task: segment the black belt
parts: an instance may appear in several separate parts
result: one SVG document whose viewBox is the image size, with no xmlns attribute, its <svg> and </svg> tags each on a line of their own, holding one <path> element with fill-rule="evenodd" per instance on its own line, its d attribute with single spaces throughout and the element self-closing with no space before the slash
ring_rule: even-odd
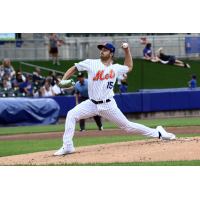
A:
<svg viewBox="0 0 200 200">
<path fill-rule="evenodd" d="M 80 99 L 85 99 L 85 100 L 89 99 L 89 97 L 85 97 L 81 96 Z"/>
<path fill-rule="evenodd" d="M 92 99 L 90 100 L 95 104 L 100 104 L 104 102 L 102 101 L 96 101 Z M 107 98 L 106 102 L 110 102 L 112 100 L 108 99 Z"/>
</svg>

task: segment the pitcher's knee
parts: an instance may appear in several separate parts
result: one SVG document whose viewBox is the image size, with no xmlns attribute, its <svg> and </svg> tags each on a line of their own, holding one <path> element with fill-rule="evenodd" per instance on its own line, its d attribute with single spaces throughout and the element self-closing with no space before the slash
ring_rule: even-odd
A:
<svg viewBox="0 0 200 200">
<path fill-rule="evenodd" d="M 69 111 L 67 115 L 67 120 L 73 120 L 78 121 L 79 120 L 79 116 L 73 111 L 73 109 Z"/>
<path fill-rule="evenodd" d="M 127 132 L 132 132 L 134 127 L 133 128 L 133 124 L 129 123 L 128 123 L 124 126 L 119 127 L 121 128 L 121 129 L 126 131 Z"/>
<path fill-rule="evenodd" d="M 122 127 L 121 129 L 126 131 L 127 132 L 131 132 L 132 128 L 133 127 L 128 127 L 130 126 L 126 127 Z"/>
</svg>

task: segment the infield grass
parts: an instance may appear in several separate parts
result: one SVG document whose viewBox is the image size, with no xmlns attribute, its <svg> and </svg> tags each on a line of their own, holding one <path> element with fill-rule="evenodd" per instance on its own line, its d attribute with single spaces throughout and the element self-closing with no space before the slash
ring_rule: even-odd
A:
<svg viewBox="0 0 200 200">
<path fill-rule="evenodd" d="M 60 149 L 63 143 L 62 139 L 56 139 L 54 140 L 34 140 L 14 141 L 0 141 L 0 157 L 6 156 L 23 154 L 37 152 L 45 151 L 56 150 Z M 117 137 L 102 137 L 82 138 L 75 138 L 73 139 L 74 147 L 87 146 L 93 145 L 104 144 L 122 142 L 140 140 L 148 139 L 146 137 L 142 136 L 119 136 Z"/>
<path fill-rule="evenodd" d="M 40 165 L 41 166 L 200 166 L 200 160 L 192 160 L 190 161 L 184 160 L 180 161 L 166 161 L 148 162 L 127 162 L 107 163 L 94 163 L 80 164 L 76 163 L 70 164 L 63 164 L 55 165 L 57 164 Z M 22 165 L 16 164 L 18 165 L 11 165 L 14 166 L 38 166 L 36 165 Z"/>
<path fill-rule="evenodd" d="M 57 164 L 40 165 L 41 166 L 200 166 L 200 160 L 192 160 L 190 161 L 184 160 L 180 161 L 166 161 L 148 162 L 127 162 L 107 163 L 94 163 L 80 164 L 76 163 L 70 164 L 63 164 L 55 165 Z M 11 165 L 14 166 L 38 166 L 36 165 L 22 165 L 16 164 L 18 165 Z"/>
<path fill-rule="evenodd" d="M 173 127 L 192 126 L 200 126 L 200 118 L 177 118 L 175 119 L 165 119 L 145 120 L 137 120 L 133 122 L 137 123 L 142 124 L 149 127 L 154 128 L 158 126 L 169 127 Z M 16 127 L 12 127 L 0 128 L 0 135 L 19 134 L 30 133 L 34 133 L 53 132 L 64 132 L 65 128 L 65 125 L 63 124 L 59 124 L 61 125 L 57 125 L 37 126 L 30 126 Z M 104 129 L 118 129 L 118 126 L 110 122 L 104 122 L 103 125 Z M 86 123 L 85 128 L 87 130 L 94 130 L 98 128 L 96 124 L 97 123 Z M 76 124 L 76 126 L 75 130 L 79 130 L 79 124 Z"/>
<path fill-rule="evenodd" d="M 200 160 L 195 160 L 189 161 L 185 160 L 187 161 L 166 161 L 148 162 L 127 162 L 107 163 L 95 163 L 79 164 L 75 163 L 71 164 L 61 164 L 57 165 L 53 164 L 45 165 L 46 166 L 200 166 Z M 27 166 L 29 166 L 28 164 Z"/>
<path fill-rule="evenodd" d="M 13 141 L 0 141 L 0 157 L 23 154 L 38 152 L 44 151 L 57 150 L 61 148 L 62 144 L 62 139 L 57 139 L 53 140 L 33 140 Z M 123 142 L 140 140 L 153 139 L 142 136 L 113 136 L 111 137 L 102 137 L 82 138 L 75 138 L 73 139 L 74 145 L 75 147 L 96 145 L 112 143 Z M 177 137 L 195 137 L 200 136 L 200 134 L 193 134 L 189 135 L 177 135 Z"/>
</svg>

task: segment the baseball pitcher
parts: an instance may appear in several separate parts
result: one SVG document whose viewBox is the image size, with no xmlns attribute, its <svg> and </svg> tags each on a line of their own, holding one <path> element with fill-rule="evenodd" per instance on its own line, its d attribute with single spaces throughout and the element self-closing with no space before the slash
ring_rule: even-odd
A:
<svg viewBox="0 0 200 200">
<path fill-rule="evenodd" d="M 81 119 L 89 118 L 98 115 L 103 117 L 116 124 L 120 128 L 128 132 L 134 132 L 149 137 L 164 139 L 175 139 L 175 135 L 171 133 L 167 133 L 160 125 L 156 129 L 152 129 L 140 124 L 131 122 L 126 118 L 118 108 L 116 103 L 113 97 L 114 95 L 113 88 L 117 77 L 124 74 L 131 72 L 133 67 L 133 62 L 129 46 L 127 43 L 122 43 L 121 47 L 125 53 L 125 58 L 124 65 L 112 64 L 111 60 L 114 55 L 115 51 L 115 47 L 110 43 L 105 43 L 101 45 L 96 46 L 100 49 L 100 59 L 88 59 L 81 62 L 77 63 L 67 71 L 60 83 L 60 87 L 68 87 L 74 84 L 73 80 L 66 80 L 70 77 L 77 71 L 87 71 L 88 75 L 88 89 L 89 99 L 78 105 L 74 108 L 68 112 L 66 119 L 65 128 L 65 132 L 63 136 L 63 146 L 54 155 L 58 156 L 76 152 L 73 145 L 73 139 L 75 128 L 75 123 Z"/>
</svg>

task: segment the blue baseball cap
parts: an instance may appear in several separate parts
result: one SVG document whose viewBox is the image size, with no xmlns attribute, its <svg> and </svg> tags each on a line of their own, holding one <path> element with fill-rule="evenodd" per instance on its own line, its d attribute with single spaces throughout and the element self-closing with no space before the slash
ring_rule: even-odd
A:
<svg viewBox="0 0 200 200">
<path fill-rule="evenodd" d="M 196 79 L 196 75 L 194 74 L 189 76 L 192 77 L 195 79 Z"/>
<path fill-rule="evenodd" d="M 26 77 L 30 77 L 30 74 L 26 74 L 25 78 Z"/>
<path fill-rule="evenodd" d="M 110 43 L 103 43 L 105 44 L 101 44 L 97 45 L 98 49 L 102 50 L 100 49 L 103 47 L 104 47 L 108 48 L 111 52 L 115 53 L 115 47 Z"/>
</svg>

